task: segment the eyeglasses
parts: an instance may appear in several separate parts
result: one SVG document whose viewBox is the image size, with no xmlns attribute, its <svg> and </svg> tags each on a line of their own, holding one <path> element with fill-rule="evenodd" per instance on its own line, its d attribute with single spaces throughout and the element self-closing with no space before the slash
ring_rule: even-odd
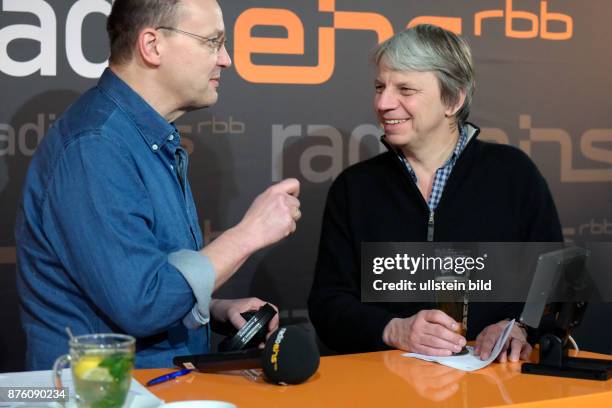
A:
<svg viewBox="0 0 612 408">
<path fill-rule="evenodd" d="M 156 28 L 157 30 L 162 29 L 172 31 L 192 37 L 205 44 L 211 48 L 216 54 L 225 46 L 226 42 L 226 37 L 222 34 L 215 37 L 209 37 L 209 38 L 175 28 L 171 27 L 161 26 Z"/>
</svg>

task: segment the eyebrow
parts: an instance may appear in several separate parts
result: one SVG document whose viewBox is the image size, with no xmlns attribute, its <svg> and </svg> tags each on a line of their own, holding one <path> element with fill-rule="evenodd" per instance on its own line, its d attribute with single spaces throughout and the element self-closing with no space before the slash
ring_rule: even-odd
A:
<svg viewBox="0 0 612 408">
<path fill-rule="evenodd" d="M 206 37 L 210 37 L 217 38 L 225 35 L 225 31 L 223 30 L 216 30 L 214 33 L 209 36 Z"/>
<path fill-rule="evenodd" d="M 404 87 L 412 89 L 416 89 L 416 88 L 412 83 L 408 82 L 401 82 L 399 83 L 394 85 L 397 87 Z"/>
<path fill-rule="evenodd" d="M 416 90 L 417 88 L 415 85 L 409 82 L 399 82 L 401 83 L 393 84 L 392 85 L 399 88 L 405 87 L 407 88 Z M 377 85 L 385 85 L 385 82 L 381 81 L 381 80 L 377 78 L 374 80 L 374 84 Z"/>
</svg>

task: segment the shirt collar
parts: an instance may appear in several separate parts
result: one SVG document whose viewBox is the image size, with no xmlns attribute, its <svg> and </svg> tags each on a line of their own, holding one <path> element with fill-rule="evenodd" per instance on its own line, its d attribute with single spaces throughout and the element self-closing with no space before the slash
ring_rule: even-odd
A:
<svg viewBox="0 0 612 408">
<path fill-rule="evenodd" d="M 178 139 L 178 132 L 175 126 L 167 121 L 156 111 L 135 91 L 108 68 L 106 68 L 101 77 L 98 83 L 98 87 L 111 98 L 127 116 L 131 119 L 138 129 L 141 136 L 153 151 L 158 151 L 161 146 L 168 141 L 170 134 L 175 135 L 173 139 Z"/>
<path fill-rule="evenodd" d="M 467 131 L 466 126 L 459 126 L 459 137 L 454 150 L 450 157 L 447 160 L 440 168 L 444 168 L 455 163 L 467 143 L 468 139 Z M 409 162 L 405 157 L 401 151 L 402 150 L 397 149 L 396 151 L 398 155 L 407 168 L 412 177 L 416 179 L 416 175 Z"/>
<path fill-rule="evenodd" d="M 459 126 L 459 138 L 457 142 L 456 146 L 451 156 L 443 166 L 444 168 L 451 163 L 454 163 L 457 159 L 464 148 L 468 140 L 466 126 Z"/>
<path fill-rule="evenodd" d="M 457 139 L 457 143 L 453 152 L 440 169 L 450 166 L 454 166 L 461 153 L 465 147 L 469 139 L 468 137 L 467 126 L 459 126 L 459 139 Z M 404 155 L 400 149 L 395 149 L 396 153 L 405 165 L 408 172 L 414 181 L 416 182 L 416 174 L 413 169 L 408 160 Z"/>
</svg>

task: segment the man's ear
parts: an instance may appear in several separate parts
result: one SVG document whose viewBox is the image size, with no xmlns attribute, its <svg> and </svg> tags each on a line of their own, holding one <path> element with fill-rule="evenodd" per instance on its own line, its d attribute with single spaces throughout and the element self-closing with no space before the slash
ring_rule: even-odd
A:
<svg viewBox="0 0 612 408">
<path fill-rule="evenodd" d="M 466 93 L 465 89 L 461 89 L 459 93 L 459 95 L 455 104 L 448 106 L 446 111 L 445 112 L 446 117 L 450 117 L 454 116 L 457 112 L 463 105 L 465 101 L 466 97 Z"/>
<path fill-rule="evenodd" d="M 162 36 L 158 30 L 148 27 L 140 31 L 137 42 L 137 50 L 140 56 L 145 63 L 155 66 L 159 66 L 161 62 L 161 51 L 163 47 L 161 43 L 163 40 Z"/>
</svg>

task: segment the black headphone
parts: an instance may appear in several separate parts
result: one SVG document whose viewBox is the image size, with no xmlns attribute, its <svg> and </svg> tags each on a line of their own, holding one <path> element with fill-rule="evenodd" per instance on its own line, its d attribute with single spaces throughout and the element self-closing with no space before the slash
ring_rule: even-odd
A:
<svg viewBox="0 0 612 408">
<path fill-rule="evenodd" d="M 240 314 L 247 322 L 239 331 L 232 336 L 228 336 L 219 344 L 218 348 L 220 352 L 235 351 L 245 348 L 257 347 L 260 343 L 264 343 L 267 330 L 267 326 L 270 321 L 275 315 L 277 311 L 269 304 L 267 303 L 257 311 L 248 311 Z"/>
</svg>

